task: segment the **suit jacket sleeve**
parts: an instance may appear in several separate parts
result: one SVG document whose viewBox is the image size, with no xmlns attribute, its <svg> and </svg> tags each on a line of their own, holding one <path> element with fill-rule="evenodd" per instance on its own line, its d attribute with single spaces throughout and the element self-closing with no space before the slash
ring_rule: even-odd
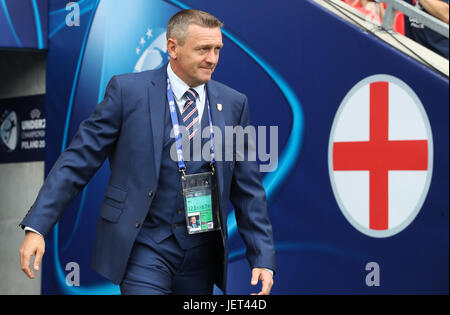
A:
<svg viewBox="0 0 450 315">
<path fill-rule="evenodd" d="M 103 163 L 118 137 L 122 119 L 122 102 L 121 91 L 117 77 L 113 77 L 107 87 L 104 100 L 97 105 L 92 115 L 81 123 L 79 128 L 70 145 L 60 156 L 49 173 L 41 189 L 35 202 L 19 225 L 23 228 L 28 226 L 46 236 L 62 215 L 68 205 L 90 180 L 98 169 Z"/>
<path fill-rule="evenodd" d="M 266 195 L 261 180 L 258 163 L 255 161 L 244 160 L 240 161 L 236 158 L 231 187 L 230 200 L 234 206 L 238 230 L 247 247 L 246 256 L 252 268 L 256 267 L 272 269 L 275 273 L 275 253 L 272 229 L 268 214 L 266 200 Z M 244 128 L 250 125 L 249 118 L 249 108 L 246 96 L 245 98 L 240 120 L 240 126 Z M 249 147 L 248 137 L 245 137 L 244 147 L 246 152 Z M 242 155 L 237 151 L 237 156 Z"/>
</svg>

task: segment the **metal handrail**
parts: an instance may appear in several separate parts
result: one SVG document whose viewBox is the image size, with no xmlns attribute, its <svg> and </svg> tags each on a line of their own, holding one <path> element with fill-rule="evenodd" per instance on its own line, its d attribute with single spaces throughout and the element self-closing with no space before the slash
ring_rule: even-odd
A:
<svg viewBox="0 0 450 315">
<path fill-rule="evenodd" d="M 386 30 L 391 30 L 393 27 L 396 11 L 401 11 L 406 15 L 417 20 L 419 22 L 424 24 L 424 25 L 442 35 L 448 39 L 449 37 L 449 25 L 429 14 L 423 11 L 416 8 L 408 3 L 401 0 L 382 0 L 382 2 L 385 2 L 387 6 L 383 20 L 382 27 Z"/>
</svg>

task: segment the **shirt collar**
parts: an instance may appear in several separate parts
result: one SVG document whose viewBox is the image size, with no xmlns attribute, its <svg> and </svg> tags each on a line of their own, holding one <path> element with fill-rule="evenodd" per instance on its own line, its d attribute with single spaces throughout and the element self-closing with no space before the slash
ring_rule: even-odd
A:
<svg viewBox="0 0 450 315">
<path fill-rule="evenodd" d="M 181 100 L 185 93 L 190 87 L 180 78 L 175 74 L 171 67 L 170 62 L 169 61 L 167 68 L 167 74 L 169 78 L 171 85 L 173 93 L 177 100 Z M 205 84 L 200 85 L 192 88 L 198 93 L 200 99 L 202 99 L 205 92 Z"/>
</svg>

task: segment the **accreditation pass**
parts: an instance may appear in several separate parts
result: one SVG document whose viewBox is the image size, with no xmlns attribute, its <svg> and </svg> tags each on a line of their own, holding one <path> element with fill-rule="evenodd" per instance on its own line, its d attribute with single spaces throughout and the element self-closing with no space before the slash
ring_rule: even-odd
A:
<svg viewBox="0 0 450 315">
<path fill-rule="evenodd" d="M 211 185 L 211 173 L 208 172 L 204 173 L 188 175 L 183 180 L 183 194 L 184 198 L 186 219 L 188 234 L 192 234 L 204 232 L 207 232 L 218 229 L 214 221 L 214 212 L 213 199 Z"/>
</svg>

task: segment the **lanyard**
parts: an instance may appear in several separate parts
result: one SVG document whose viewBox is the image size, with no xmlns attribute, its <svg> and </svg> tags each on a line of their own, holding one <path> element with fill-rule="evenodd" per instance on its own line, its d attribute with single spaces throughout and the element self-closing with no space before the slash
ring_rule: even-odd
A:
<svg viewBox="0 0 450 315">
<path fill-rule="evenodd" d="M 181 133 L 179 129 L 179 124 L 173 94 L 171 87 L 169 78 L 167 78 L 167 97 L 169 105 L 170 113 L 175 137 L 175 141 L 176 147 L 179 170 L 185 178 L 185 170 L 186 168 L 183 156 L 182 141 L 182 137 Z M 212 170 L 213 175 L 215 171 L 214 167 L 215 163 L 214 146 L 213 140 L 214 138 L 211 115 L 208 97 L 205 95 L 208 112 L 209 123 L 210 129 L 210 139 L 211 146 L 210 150 L 211 154 L 211 161 L 210 163 Z"/>
</svg>

